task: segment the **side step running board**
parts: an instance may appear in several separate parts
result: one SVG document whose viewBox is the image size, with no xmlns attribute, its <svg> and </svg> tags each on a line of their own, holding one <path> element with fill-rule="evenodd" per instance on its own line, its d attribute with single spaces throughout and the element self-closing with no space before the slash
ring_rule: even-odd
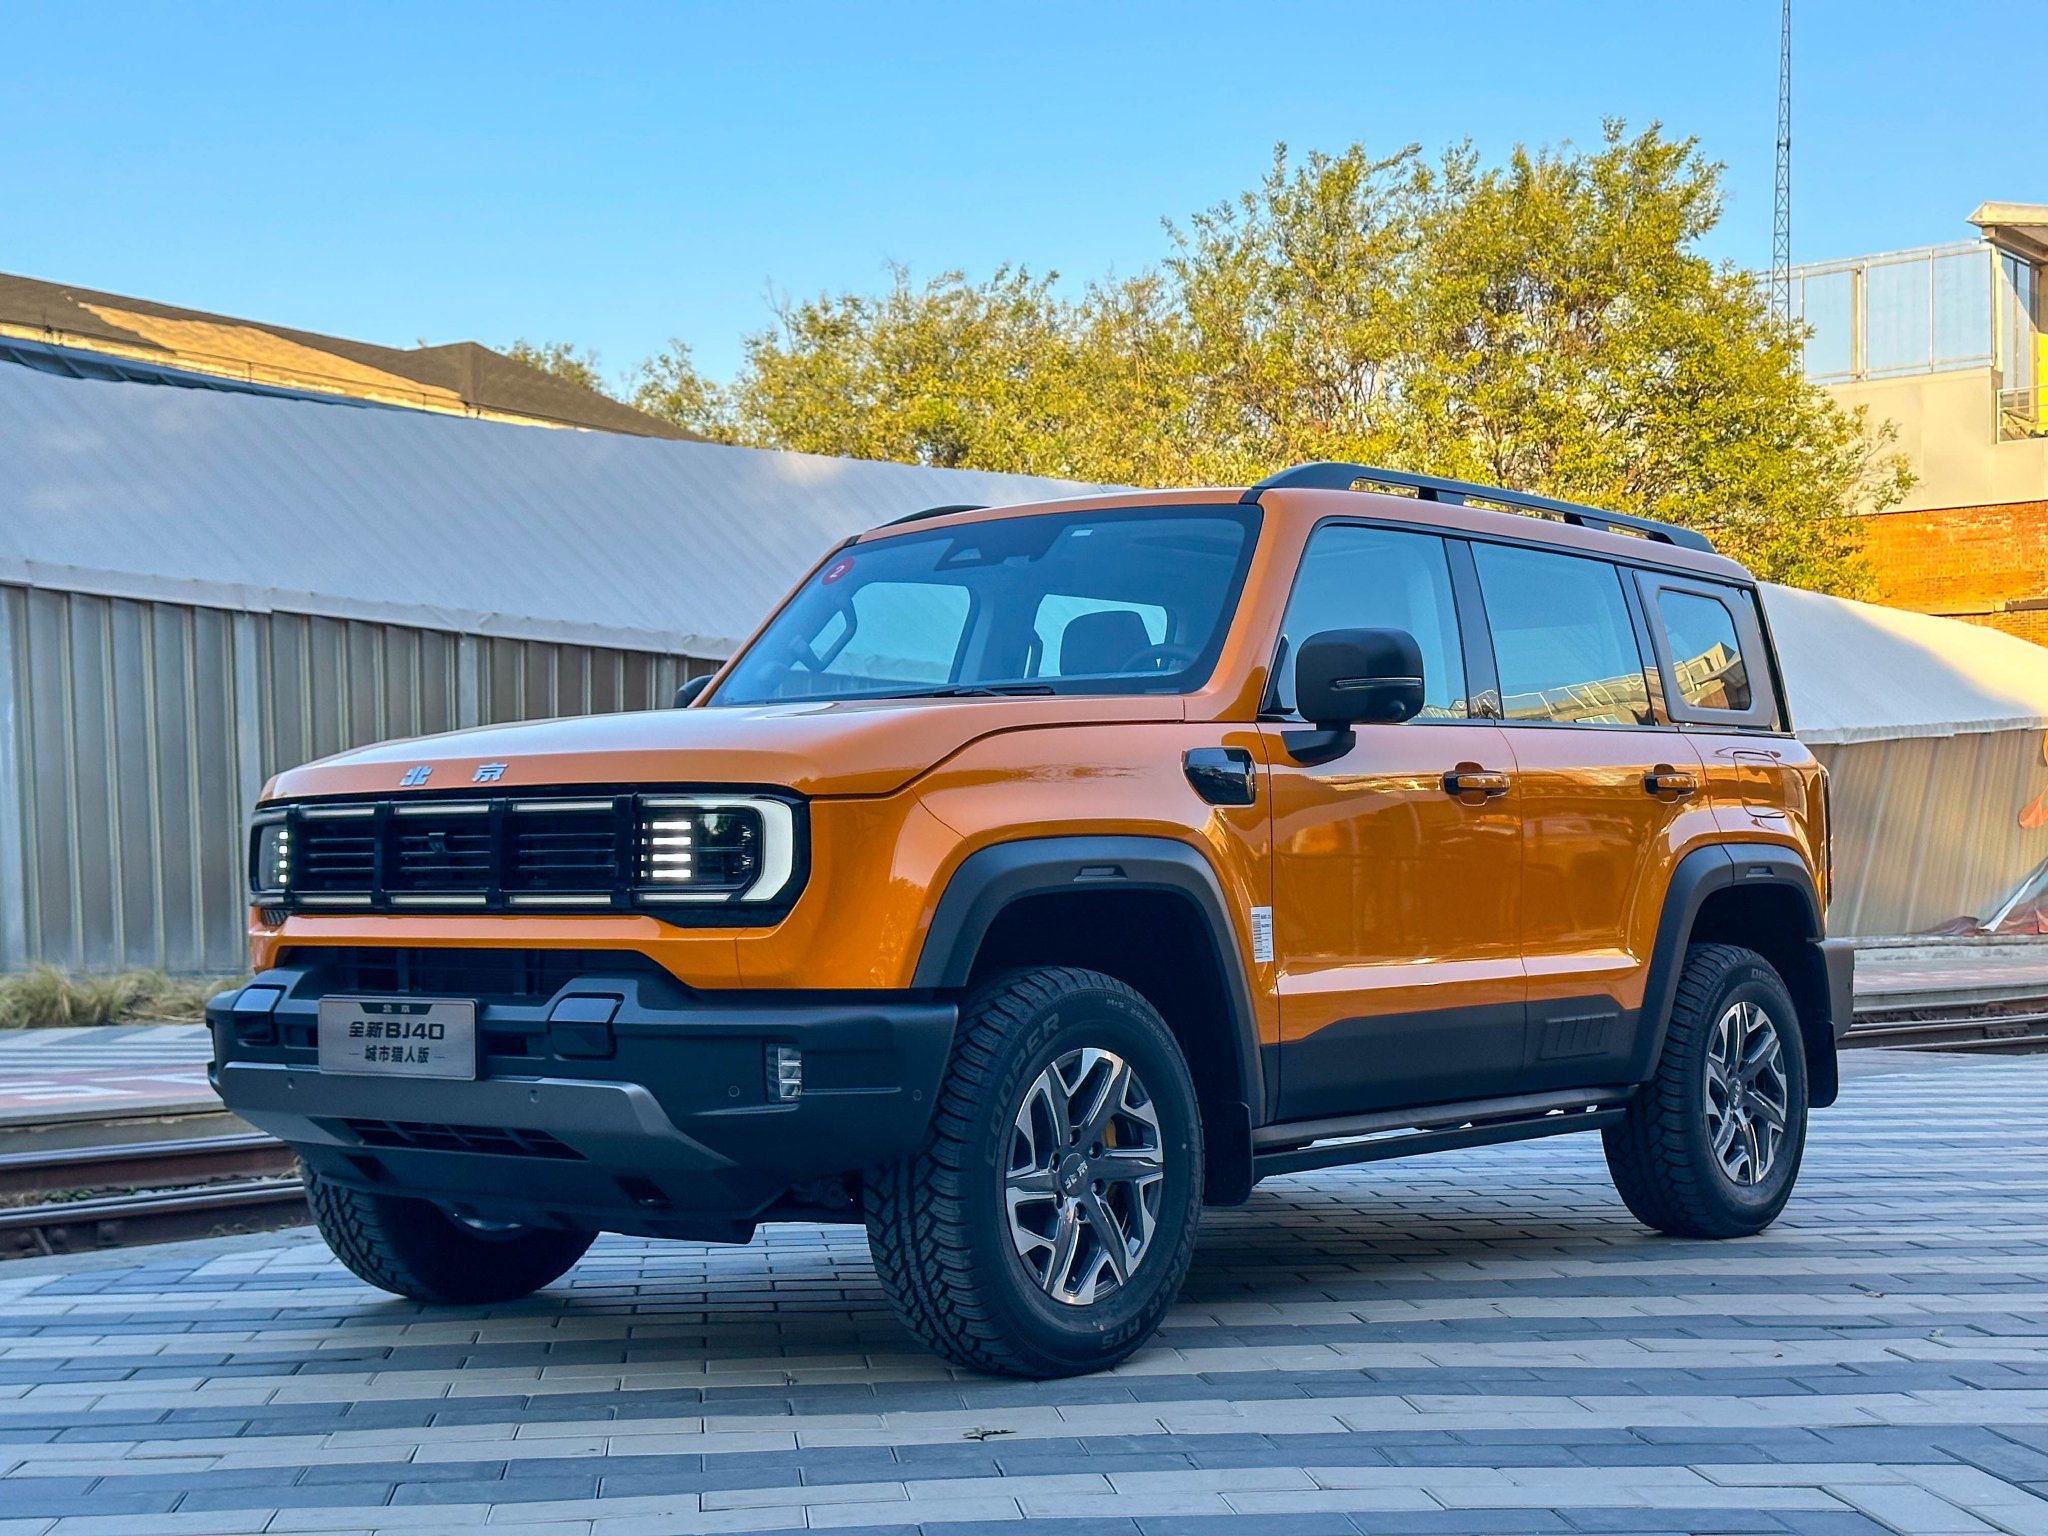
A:
<svg viewBox="0 0 2048 1536">
<path fill-rule="evenodd" d="M 1274 1124 L 1254 1131 L 1253 1179 L 1307 1170 L 1383 1160 L 1436 1151 L 1489 1145 L 1602 1128 L 1620 1120 L 1634 1091 L 1633 1086 L 1522 1095 L 1327 1120 Z"/>
</svg>

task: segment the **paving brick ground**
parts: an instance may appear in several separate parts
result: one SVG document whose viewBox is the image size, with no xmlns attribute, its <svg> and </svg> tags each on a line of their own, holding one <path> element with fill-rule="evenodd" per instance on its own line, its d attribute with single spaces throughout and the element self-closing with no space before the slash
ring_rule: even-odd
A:
<svg viewBox="0 0 2048 1536">
<path fill-rule="evenodd" d="M 1780 1225 L 1756 1240 L 1706 1245 L 1653 1238 L 1630 1221 L 1607 1185 L 1596 1139 L 1580 1137 L 1274 1181 L 1245 1210 L 1211 1217 L 1187 1291 L 1156 1344 L 1116 1374 L 1042 1386 L 962 1377 L 912 1347 L 883 1308 L 857 1228 L 785 1228 L 739 1250 L 609 1239 L 547 1295 L 487 1311 L 427 1311 L 366 1290 L 301 1233 L 0 1267 L 0 1535 L 485 1530 L 511 1536 L 846 1529 L 970 1536 L 1030 1517 L 1052 1536 L 1309 1536 L 1345 1532 L 2042 1533 L 2048 1523 L 2048 1057 L 1987 1061 L 1858 1053 L 1842 1106 L 1820 1117 L 1798 1197 Z"/>
</svg>

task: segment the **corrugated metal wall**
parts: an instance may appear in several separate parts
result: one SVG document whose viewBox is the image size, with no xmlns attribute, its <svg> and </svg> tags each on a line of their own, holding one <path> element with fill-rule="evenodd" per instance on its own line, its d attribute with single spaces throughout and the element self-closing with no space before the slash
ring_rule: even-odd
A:
<svg viewBox="0 0 2048 1536">
<path fill-rule="evenodd" d="M 480 724 L 666 705 L 678 684 L 714 664 L 675 656 L 443 632 L 280 612 L 253 613 L 0 585 L 0 632 L 7 649 L 0 675 L 0 969 L 42 961 L 84 971 L 144 967 L 191 973 L 230 973 L 243 964 L 243 823 L 264 779 L 283 768 L 358 745 Z"/>
<path fill-rule="evenodd" d="M 2027 830 L 2019 825 L 2019 813 L 2048 787 L 2042 732 L 2026 730 L 1816 746 L 1813 751 L 1830 770 L 1835 823 L 1836 890 L 1829 925 L 1840 934 L 1899 935 L 1924 932 L 1962 915 L 1982 915 L 1992 901 L 2048 856 L 2048 830 Z"/>
</svg>

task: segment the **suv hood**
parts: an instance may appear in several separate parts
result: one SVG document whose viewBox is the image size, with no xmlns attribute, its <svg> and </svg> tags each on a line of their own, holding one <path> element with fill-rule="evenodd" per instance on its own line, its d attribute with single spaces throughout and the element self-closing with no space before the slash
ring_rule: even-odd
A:
<svg viewBox="0 0 2048 1536">
<path fill-rule="evenodd" d="M 875 796 L 893 792 L 979 738 L 1005 731 L 1108 721 L 1178 721 L 1184 717 L 1184 698 L 1158 695 L 1054 696 L 820 702 L 752 707 L 666 709 L 485 727 L 361 748 L 284 772 L 267 785 L 263 799 L 337 795 L 396 795 L 472 789 L 481 794 L 573 784 L 755 785 L 785 787 L 807 795 Z"/>
</svg>

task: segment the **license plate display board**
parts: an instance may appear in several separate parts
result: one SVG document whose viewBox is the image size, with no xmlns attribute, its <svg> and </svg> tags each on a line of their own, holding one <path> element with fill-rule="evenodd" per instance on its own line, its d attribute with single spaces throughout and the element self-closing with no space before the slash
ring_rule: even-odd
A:
<svg viewBox="0 0 2048 1536">
<path fill-rule="evenodd" d="M 425 1000 L 414 998 L 321 998 L 318 1011 L 318 1066 L 324 1072 L 394 1077 L 473 1079 L 476 1075 L 476 1002 L 469 1000 Z"/>
</svg>

